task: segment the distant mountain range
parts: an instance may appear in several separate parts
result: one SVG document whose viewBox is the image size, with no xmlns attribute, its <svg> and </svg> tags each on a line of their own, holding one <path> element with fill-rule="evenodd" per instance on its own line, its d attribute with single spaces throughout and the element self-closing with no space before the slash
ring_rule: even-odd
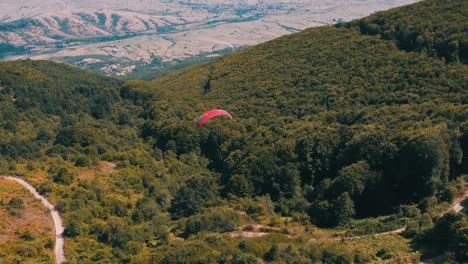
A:
<svg viewBox="0 0 468 264">
<path fill-rule="evenodd" d="M 331 24 L 361 17 L 377 11 L 416 2 L 415 0 L 345 1 L 280 1 L 272 0 L 260 1 L 256 0 L 216 1 L 176 1 L 150 0 L 130 1 L 126 0 L 82 1 L 63 0 L 55 1 L 17 1 L 5 0 L 0 3 L 0 58 L 7 60 L 23 58 L 55 60 L 98 71 L 108 75 L 132 77 L 139 77 L 171 67 L 175 67 L 230 52 L 310 27 Z"/>
</svg>

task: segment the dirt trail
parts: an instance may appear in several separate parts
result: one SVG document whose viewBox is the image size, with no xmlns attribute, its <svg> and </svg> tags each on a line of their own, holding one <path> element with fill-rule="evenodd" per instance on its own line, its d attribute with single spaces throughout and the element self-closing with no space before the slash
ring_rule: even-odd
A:
<svg viewBox="0 0 468 264">
<path fill-rule="evenodd" d="M 58 264 L 62 263 L 66 261 L 63 248 L 64 240 L 62 235 L 64 230 L 61 217 L 58 212 L 54 207 L 44 196 L 40 195 L 34 187 L 24 180 L 16 177 L 10 176 L 0 176 L 6 179 L 15 181 L 22 185 L 30 191 L 33 195 L 33 196 L 41 201 L 43 205 L 49 209 L 54 223 L 56 239 L 55 246 L 54 250 L 56 258 L 56 263 Z"/>
<path fill-rule="evenodd" d="M 395 234 L 402 233 L 406 229 L 406 225 L 397 229 L 389 231 L 384 232 L 365 235 L 358 236 L 340 237 L 335 237 L 313 238 L 308 241 L 310 242 L 315 242 L 335 240 L 353 240 L 373 235 L 378 236 L 390 234 Z M 256 225 L 253 231 L 249 231 L 237 230 L 229 233 L 231 237 L 244 237 L 248 238 L 255 237 L 259 237 L 270 234 L 270 232 L 259 232 L 261 225 Z M 463 208 L 461 203 L 464 199 L 468 197 L 468 188 L 464 189 L 464 193 L 453 202 L 449 209 L 448 209 L 441 214 L 442 215 L 452 210 L 456 212 L 460 212 Z M 426 262 L 420 262 L 420 264 L 424 264 Z"/>
<path fill-rule="evenodd" d="M 452 204 L 450 208 L 447 212 L 450 210 L 454 210 L 455 212 L 459 212 L 463 210 L 463 205 L 462 207 L 461 203 L 464 199 L 468 197 L 468 188 L 466 188 L 463 195 L 456 199 Z"/>
<path fill-rule="evenodd" d="M 463 205 L 462 207 L 461 203 L 464 199 L 468 197 L 468 189 L 467 187 L 464 191 L 463 195 L 457 198 L 452 204 L 450 208 L 440 215 L 443 215 L 448 212 L 452 210 L 458 213 L 459 211 L 460 213 L 463 209 Z M 420 261 L 419 264 L 427 264 L 438 263 L 442 262 L 445 258 L 445 256 L 443 255 L 439 255 L 441 256 L 438 256 L 426 259 Z"/>
<path fill-rule="evenodd" d="M 316 241 L 335 240 L 343 240 L 341 239 L 351 240 L 358 239 L 363 237 L 375 235 L 378 236 L 395 233 L 402 233 L 406 228 L 406 226 L 403 226 L 403 227 L 393 230 L 380 233 L 377 233 L 359 236 L 343 237 L 335 237 L 317 238 L 313 238 L 308 241 L 312 242 Z M 452 210 L 456 212 L 460 212 L 463 208 L 461 204 L 462 201 L 467 197 L 468 197 L 468 187 L 466 190 L 465 188 L 463 195 L 457 198 L 452 204 L 449 209 L 448 209 L 441 214 L 442 215 Z M 422 264 L 427 263 L 425 262 L 420 262 L 420 264 Z"/>
</svg>

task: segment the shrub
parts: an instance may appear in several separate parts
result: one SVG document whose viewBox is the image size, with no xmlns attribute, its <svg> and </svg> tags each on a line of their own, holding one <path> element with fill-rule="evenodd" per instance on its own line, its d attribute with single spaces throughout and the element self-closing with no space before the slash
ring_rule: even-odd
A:
<svg viewBox="0 0 468 264">
<path fill-rule="evenodd" d="M 8 203 L 8 204 L 11 208 L 18 209 L 23 209 L 24 207 L 24 203 L 22 199 L 18 198 L 12 198 Z"/>
<path fill-rule="evenodd" d="M 24 257 L 33 257 L 37 254 L 37 250 L 33 246 L 24 244 L 22 244 L 18 246 L 16 250 L 17 254 Z"/>
<path fill-rule="evenodd" d="M 189 218 L 185 226 L 185 236 L 187 237 L 190 235 L 195 234 L 202 231 L 217 232 L 225 232 L 234 231 L 237 227 L 240 221 L 240 217 L 237 213 L 230 209 L 219 208 L 215 208 L 206 213 L 198 215 L 193 216 Z"/>
<path fill-rule="evenodd" d="M 58 172 L 53 178 L 54 182 L 59 183 L 64 185 L 68 185 L 72 183 L 73 182 L 75 178 L 75 174 L 67 169 L 65 168 L 60 168 Z"/>
<path fill-rule="evenodd" d="M 87 156 L 81 156 L 77 158 L 75 162 L 75 166 L 80 167 L 89 167 L 91 164 L 91 159 Z"/>
</svg>

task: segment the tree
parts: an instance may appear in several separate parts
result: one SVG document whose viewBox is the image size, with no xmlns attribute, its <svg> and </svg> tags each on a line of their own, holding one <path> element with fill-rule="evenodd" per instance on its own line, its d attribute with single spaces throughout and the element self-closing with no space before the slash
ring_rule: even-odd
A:
<svg viewBox="0 0 468 264">
<path fill-rule="evenodd" d="M 265 253 L 264 258 L 265 261 L 271 262 L 279 259 L 280 255 L 279 248 L 277 244 L 275 244 Z"/>
<path fill-rule="evenodd" d="M 185 185 L 180 188 L 175 195 L 171 203 L 169 210 L 172 214 L 172 217 L 175 219 L 192 215 L 201 211 L 209 201 L 216 198 L 217 190 L 216 186 L 211 179 L 203 177 L 192 177 L 187 181 Z"/>
<path fill-rule="evenodd" d="M 88 156 L 86 156 L 82 155 L 78 157 L 75 162 L 75 166 L 80 167 L 88 167 L 90 166 L 92 161 L 91 160 Z"/>
<path fill-rule="evenodd" d="M 229 179 L 228 186 L 228 188 L 229 192 L 239 197 L 244 197 L 249 195 L 252 194 L 252 189 L 249 183 L 243 175 L 235 174 Z"/>
<path fill-rule="evenodd" d="M 60 168 L 56 175 L 53 178 L 54 182 L 56 182 L 65 185 L 69 185 L 74 181 L 75 177 L 76 177 L 74 173 L 65 168 Z"/>
<path fill-rule="evenodd" d="M 202 89 L 203 87 L 203 92 L 205 93 L 209 93 L 211 89 L 211 74 L 209 74 L 206 80 L 205 80 Z"/>
<path fill-rule="evenodd" d="M 81 147 L 85 147 L 96 144 L 98 142 L 98 138 L 102 138 L 97 130 L 91 127 L 67 127 L 60 130 L 55 139 L 54 144 L 59 144 L 68 147 L 76 146 L 74 145 L 78 143 Z"/>
<path fill-rule="evenodd" d="M 225 232 L 234 231 L 237 227 L 240 221 L 240 216 L 235 212 L 233 210 L 220 208 L 214 208 L 203 214 L 191 216 L 188 220 L 185 227 L 185 231 L 184 235 L 187 237 L 190 235 L 195 234 L 202 231 L 217 232 Z"/>
<path fill-rule="evenodd" d="M 308 136 L 298 139 L 297 143 L 296 150 L 301 166 L 301 170 L 302 182 L 309 184 L 315 184 L 326 178 L 330 178 L 336 168 L 335 163 L 337 147 L 339 140 L 337 131 L 333 130 L 331 131 L 324 131 L 319 133 L 315 131 L 308 133 L 313 133 L 314 136 Z"/>
<path fill-rule="evenodd" d="M 161 210 L 159 205 L 157 204 L 155 200 L 147 197 L 144 197 L 136 202 L 135 208 L 132 217 L 133 220 L 138 223 L 145 221 L 149 221 L 150 220 L 157 215 L 160 210 Z"/>
<path fill-rule="evenodd" d="M 365 161 L 360 161 L 345 167 L 341 169 L 338 173 L 338 177 L 333 181 L 332 185 L 332 189 L 335 194 L 346 192 L 352 197 L 356 197 L 362 194 L 365 188 L 367 179 L 371 177 L 372 173 L 367 162 Z"/>
<path fill-rule="evenodd" d="M 73 217 L 71 217 L 67 219 L 64 232 L 64 235 L 68 237 L 76 237 L 82 234 L 82 229 L 83 231 L 82 225 L 77 218 Z"/>
<path fill-rule="evenodd" d="M 334 205 L 334 221 L 336 225 L 341 225 L 347 222 L 352 219 L 355 214 L 354 205 L 354 203 L 350 196 L 347 192 L 344 192 L 335 200 Z"/>
<path fill-rule="evenodd" d="M 326 200 L 321 200 L 323 201 L 318 201 L 311 206 L 310 215 L 312 222 L 319 226 L 330 227 L 334 226 L 335 225 L 335 221 L 333 220 L 333 216 L 332 212 L 333 206 L 330 202 Z"/>
<path fill-rule="evenodd" d="M 446 182 L 448 178 L 449 168 L 449 149 L 446 138 L 447 134 L 444 131 L 443 126 L 435 126 L 419 132 L 422 134 L 409 138 L 404 138 L 405 142 L 399 151 L 397 157 L 392 161 L 388 163 L 384 173 L 389 183 L 397 185 L 397 191 L 401 202 L 407 203 L 420 201 L 424 197 L 434 194 L 436 190 L 437 183 Z"/>
<path fill-rule="evenodd" d="M 434 227 L 426 232 L 425 237 L 426 242 L 430 244 L 440 252 L 450 251 L 455 253 L 456 259 L 463 262 L 468 260 L 468 255 L 465 247 L 468 245 L 468 221 L 466 216 L 460 213 L 450 212 L 434 220 Z"/>
<path fill-rule="evenodd" d="M 96 234 L 98 238 L 101 242 L 107 243 L 114 247 L 124 248 L 127 244 L 127 242 L 131 241 L 134 235 L 127 222 L 119 218 L 111 218 L 107 220 L 105 224 L 97 224 L 93 225 L 92 229 L 92 233 Z"/>
</svg>

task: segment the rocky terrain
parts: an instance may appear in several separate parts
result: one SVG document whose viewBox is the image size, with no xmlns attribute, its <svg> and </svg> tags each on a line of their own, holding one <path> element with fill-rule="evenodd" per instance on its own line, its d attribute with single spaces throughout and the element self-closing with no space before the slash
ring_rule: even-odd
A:
<svg viewBox="0 0 468 264">
<path fill-rule="evenodd" d="M 66 62 L 82 67 L 97 70 L 109 75 L 123 76 L 146 67 L 146 71 L 157 71 L 180 62 L 196 58 L 201 59 L 227 53 L 290 33 L 299 31 L 305 28 L 351 20 L 378 11 L 415 2 L 415 0 L 395 0 L 361 1 L 355 0 L 327 1 L 290 0 L 286 1 L 268 0 L 248 0 L 226 1 L 222 0 L 202 1 L 189 1 L 146 0 L 132 1 L 125 0 L 83 1 L 70 0 L 46 1 L 19 1 L 5 0 L 0 3 L 0 58 L 8 60 L 29 58 L 34 59 L 47 59 Z"/>
</svg>

